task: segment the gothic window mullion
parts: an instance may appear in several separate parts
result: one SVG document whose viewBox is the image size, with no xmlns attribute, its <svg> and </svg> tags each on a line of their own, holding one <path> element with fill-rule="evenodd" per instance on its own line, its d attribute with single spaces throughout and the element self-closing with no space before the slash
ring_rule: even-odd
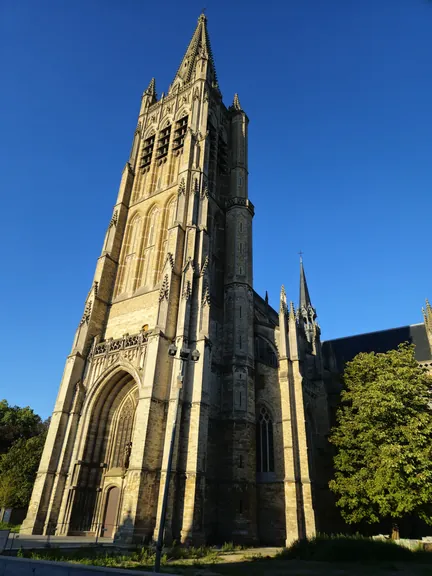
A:
<svg viewBox="0 0 432 576">
<path fill-rule="evenodd" d="M 257 425 L 257 469 L 258 473 L 265 473 L 274 472 L 274 453 L 273 430 L 273 424 L 270 415 L 264 406 L 262 407 L 259 413 Z"/>
</svg>

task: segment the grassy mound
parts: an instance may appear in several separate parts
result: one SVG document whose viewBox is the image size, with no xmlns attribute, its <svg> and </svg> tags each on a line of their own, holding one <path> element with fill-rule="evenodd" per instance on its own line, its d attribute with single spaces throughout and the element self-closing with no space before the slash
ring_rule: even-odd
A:
<svg viewBox="0 0 432 576">
<path fill-rule="evenodd" d="M 359 535 L 319 535 L 315 537 L 297 541 L 279 554 L 279 558 L 315 561 L 338 562 L 374 563 L 386 561 L 432 563 L 432 554 L 419 549 L 412 551 L 397 544 L 390 540 L 375 540 Z"/>
</svg>

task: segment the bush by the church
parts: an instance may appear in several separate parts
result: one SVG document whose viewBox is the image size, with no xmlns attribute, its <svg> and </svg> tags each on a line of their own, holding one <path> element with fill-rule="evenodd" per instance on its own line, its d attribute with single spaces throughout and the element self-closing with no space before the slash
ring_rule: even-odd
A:
<svg viewBox="0 0 432 576">
<path fill-rule="evenodd" d="M 291 560 L 299 560 L 333 562 L 375 563 L 388 561 L 401 562 L 432 563 L 432 554 L 419 549 L 413 551 L 397 544 L 392 540 L 376 540 L 358 535 L 318 535 L 315 537 L 296 541 L 288 548 L 283 550 L 279 557 Z"/>
</svg>

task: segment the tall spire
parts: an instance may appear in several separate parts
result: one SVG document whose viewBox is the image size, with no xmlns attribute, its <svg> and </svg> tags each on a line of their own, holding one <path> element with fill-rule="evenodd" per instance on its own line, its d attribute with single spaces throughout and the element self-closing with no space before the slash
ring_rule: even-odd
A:
<svg viewBox="0 0 432 576">
<path fill-rule="evenodd" d="M 156 93 L 155 78 L 153 77 L 150 82 L 149 85 L 145 91 L 144 94 L 149 96 L 155 99 L 156 101 Z"/>
<path fill-rule="evenodd" d="M 197 26 L 172 83 L 169 90 L 170 93 L 176 85 L 181 86 L 191 81 L 193 77 L 193 73 L 198 59 L 203 58 L 207 59 L 209 64 L 209 77 L 210 81 L 217 85 L 217 78 L 207 27 L 207 17 L 202 13 L 198 20 Z"/>
<path fill-rule="evenodd" d="M 311 306 L 311 302 L 309 293 L 306 279 L 303 264 L 302 256 L 300 253 L 300 292 L 299 309 L 303 308 L 308 309 L 309 306 Z"/>
</svg>

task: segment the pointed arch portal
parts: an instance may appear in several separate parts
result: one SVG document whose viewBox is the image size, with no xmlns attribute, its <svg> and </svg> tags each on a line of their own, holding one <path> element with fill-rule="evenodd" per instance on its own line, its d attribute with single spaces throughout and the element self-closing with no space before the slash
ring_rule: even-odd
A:
<svg viewBox="0 0 432 576">
<path fill-rule="evenodd" d="M 117 527 L 117 518 L 129 462 L 138 396 L 138 387 L 133 377 L 126 371 L 120 370 L 100 386 L 100 390 L 87 409 L 87 414 L 83 414 L 87 422 L 82 459 L 77 462 L 75 473 L 77 480 L 73 496 L 70 524 L 70 533 L 80 533 L 97 532 L 108 536 Z M 103 534 L 102 528 L 109 519 L 110 525 Z"/>
</svg>

